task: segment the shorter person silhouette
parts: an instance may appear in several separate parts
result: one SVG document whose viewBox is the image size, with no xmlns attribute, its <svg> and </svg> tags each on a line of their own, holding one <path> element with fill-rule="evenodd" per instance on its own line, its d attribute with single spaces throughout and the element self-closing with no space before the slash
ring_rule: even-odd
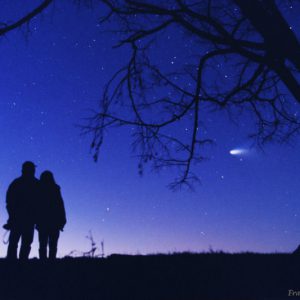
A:
<svg viewBox="0 0 300 300">
<path fill-rule="evenodd" d="M 45 260 L 47 257 L 47 248 L 49 245 L 49 259 L 55 259 L 57 252 L 57 247 L 60 231 L 62 231 L 66 223 L 66 216 L 65 212 L 64 203 L 61 195 L 60 188 L 56 183 L 54 179 L 52 172 L 48 171 L 44 171 L 40 177 L 40 200 L 38 205 L 37 216 L 37 222 L 36 227 L 38 231 L 39 235 L 39 255 L 40 259 Z"/>
</svg>

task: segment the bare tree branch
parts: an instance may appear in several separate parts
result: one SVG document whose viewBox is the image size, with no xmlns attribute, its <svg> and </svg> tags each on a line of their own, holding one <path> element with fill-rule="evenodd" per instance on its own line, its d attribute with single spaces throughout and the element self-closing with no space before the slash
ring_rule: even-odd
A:
<svg viewBox="0 0 300 300">
<path fill-rule="evenodd" d="M 11 24 L 2 24 L 2 26 L 0 28 L 0 36 L 2 36 L 11 31 L 24 25 L 25 24 L 30 22 L 33 18 L 39 14 L 49 6 L 53 1 L 54 0 L 45 0 L 38 6 L 29 13 L 15 22 Z"/>
<path fill-rule="evenodd" d="M 272 0 L 205 0 L 201 1 L 183 0 L 152 1 L 130 0 L 100 0 L 109 9 L 102 22 L 113 20 L 112 24 L 117 24 L 116 31 L 123 36 L 116 47 L 130 46 L 131 54 L 127 64 L 119 70 L 115 74 L 105 87 L 99 111 L 91 118 L 89 124 L 83 128 L 94 136 L 92 146 L 97 161 L 105 132 L 113 127 L 129 126 L 132 132 L 133 146 L 140 160 L 139 169 L 142 175 L 144 164 L 151 162 L 154 169 L 159 170 L 169 167 L 178 168 L 178 176 L 171 185 L 171 189 L 185 185 L 192 187 L 193 181 L 198 179 L 193 170 L 194 163 L 203 161 L 205 145 L 212 143 L 212 138 L 205 137 L 205 122 L 207 113 L 217 110 L 226 110 L 235 121 L 243 111 L 250 112 L 255 120 L 256 132 L 248 133 L 260 146 L 269 141 L 286 141 L 299 132 L 300 121 L 293 108 L 300 100 L 300 85 L 299 81 L 300 63 L 300 45 L 296 36 L 283 16 L 276 2 Z M 181 64 L 178 70 L 170 72 L 164 63 L 155 61 L 152 54 L 153 47 L 163 47 L 165 33 L 175 29 L 183 33 L 183 38 L 194 41 L 193 56 L 186 57 L 187 63 Z M 223 70 L 230 70 L 230 78 L 227 80 Z"/>
</svg>

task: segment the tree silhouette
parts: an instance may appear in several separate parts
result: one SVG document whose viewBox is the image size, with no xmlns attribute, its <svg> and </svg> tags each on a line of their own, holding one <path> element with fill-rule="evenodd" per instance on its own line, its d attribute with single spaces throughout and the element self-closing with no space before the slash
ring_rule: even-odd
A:
<svg viewBox="0 0 300 300">
<path fill-rule="evenodd" d="M 203 147 L 213 141 L 205 136 L 205 115 L 211 111 L 222 110 L 229 112 L 232 119 L 237 120 L 242 113 L 250 114 L 256 129 L 248 134 L 261 146 L 268 141 L 287 141 L 299 131 L 299 120 L 296 112 L 300 101 L 300 88 L 298 75 L 300 70 L 300 46 L 296 35 L 284 17 L 282 12 L 298 1 L 252 0 L 169 0 L 165 1 L 151 0 L 101 0 L 108 9 L 101 21 L 111 24 L 116 35 L 121 38 L 116 47 L 130 47 L 130 56 L 122 68 L 117 70 L 105 87 L 99 111 L 91 118 L 85 129 L 93 134 L 93 141 L 91 146 L 94 151 L 94 159 L 97 160 L 106 129 L 121 126 L 130 126 L 133 133 L 133 146 L 140 160 L 139 167 L 142 173 L 144 164 L 150 162 L 155 169 L 167 167 L 178 167 L 179 174 L 170 187 L 175 188 L 186 184 L 191 186 L 197 177 L 192 170 L 193 163 L 203 160 Z M 169 29 L 176 30 L 183 37 L 182 44 L 192 41 L 185 59 L 177 70 L 172 69 L 163 61 L 156 60 L 155 51 L 163 48 Z M 182 134 L 184 127 L 187 132 Z"/>
<path fill-rule="evenodd" d="M 40 5 L 39 5 L 27 14 L 15 21 L 9 24 L 5 22 L 0 22 L 0 36 L 3 36 L 11 31 L 21 27 L 24 25 L 29 24 L 31 20 L 47 8 L 53 1 L 54 0 L 44 0 L 46 1 L 42 1 Z"/>
<path fill-rule="evenodd" d="M 205 133 L 205 124 L 208 113 L 220 110 L 229 113 L 231 118 L 238 121 L 242 113 L 251 114 L 256 130 L 249 133 L 259 146 L 269 141 L 288 141 L 299 132 L 299 121 L 297 111 L 300 100 L 299 72 L 300 68 L 300 46 L 296 35 L 283 14 L 285 10 L 295 4 L 299 0 L 168 0 L 164 1 L 152 0 L 100 0 L 106 7 L 102 22 L 110 23 L 116 35 L 122 37 L 116 47 L 130 47 L 131 54 L 124 66 L 117 70 L 105 87 L 101 100 L 100 110 L 90 119 L 90 123 L 85 127 L 85 131 L 93 134 L 92 148 L 94 152 L 94 160 L 98 159 L 105 131 L 114 127 L 131 126 L 134 150 L 138 153 L 140 174 L 146 163 L 151 163 L 156 170 L 167 167 L 175 167 L 179 169 L 178 176 L 170 186 L 175 188 L 185 184 L 192 186 L 194 180 L 198 179 L 192 170 L 193 164 L 204 159 L 203 150 L 206 145 L 213 142 Z M 183 39 L 182 44 L 192 43 L 183 62 L 174 70 L 155 57 L 155 51 L 162 48 L 166 39 L 166 35 L 170 29 L 176 29 Z M 29 23 L 36 16 L 49 6 L 54 0 L 45 0 L 26 15 L 10 24 L 0 23 L 0 36 Z"/>
</svg>

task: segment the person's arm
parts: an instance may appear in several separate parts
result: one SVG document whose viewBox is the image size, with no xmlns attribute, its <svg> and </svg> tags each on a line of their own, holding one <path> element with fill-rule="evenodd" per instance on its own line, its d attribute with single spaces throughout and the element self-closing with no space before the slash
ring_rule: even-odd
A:
<svg viewBox="0 0 300 300">
<path fill-rule="evenodd" d="M 6 193 L 6 208 L 10 219 L 13 214 L 14 214 L 15 210 L 16 203 L 15 190 L 15 184 L 14 182 L 10 184 Z"/>
<path fill-rule="evenodd" d="M 59 219 L 60 229 L 64 229 L 63 228 L 67 222 L 66 218 L 66 214 L 65 209 L 64 202 L 62 197 L 60 187 L 58 190 L 58 198 L 59 210 L 59 214 L 60 218 Z"/>
</svg>

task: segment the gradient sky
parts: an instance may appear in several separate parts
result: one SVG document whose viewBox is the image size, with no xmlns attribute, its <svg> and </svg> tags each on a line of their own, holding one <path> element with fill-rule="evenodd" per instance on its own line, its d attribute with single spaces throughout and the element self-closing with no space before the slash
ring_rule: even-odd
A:
<svg viewBox="0 0 300 300">
<path fill-rule="evenodd" d="M 248 147 L 252 144 L 246 137 L 250 123 L 247 119 L 239 127 L 228 121 L 227 116 L 221 113 L 210 115 L 209 130 L 217 143 L 209 151 L 210 159 L 196 167 L 202 182 L 194 192 L 184 191 L 174 193 L 165 187 L 173 178 L 173 171 L 165 171 L 159 174 L 146 172 L 142 178 L 138 174 L 138 163 L 130 149 L 130 128 L 112 132 L 105 141 L 98 163 L 94 163 L 89 149 L 90 137 L 80 135 L 80 129 L 75 125 L 84 123 L 82 118 L 90 116 L 90 109 L 96 109 L 105 83 L 128 56 L 127 49 L 112 50 L 118 38 L 111 34 L 100 33 L 104 29 L 98 22 L 101 11 L 96 8 L 92 10 L 66 2 L 52 6 L 30 24 L 30 33 L 26 32 L 26 28 L 12 32 L 0 40 L 0 113 L 1 142 L 0 155 L 0 221 L 4 224 L 7 218 L 5 207 L 5 193 L 10 182 L 20 175 L 21 163 L 26 160 L 33 160 L 37 165 L 37 176 L 46 169 L 51 170 L 61 188 L 66 208 L 68 222 L 59 242 L 59 254 L 64 255 L 73 250 L 89 251 L 89 241 L 85 238 L 90 229 L 97 244 L 104 240 L 105 253 L 148 253 L 182 251 L 207 251 L 210 247 L 216 250 L 231 251 L 285 252 L 294 250 L 300 242 L 300 167 L 299 144 L 296 140 L 293 146 L 269 145 L 262 151 Z M 1 4 L 0 21 L 11 21 L 22 15 L 40 1 L 6 1 Z M 181 43 L 182 36 L 175 31 L 170 34 L 163 50 L 158 50 L 162 58 L 174 65 L 174 55 L 178 61 L 184 59 L 186 52 L 174 49 L 174 45 Z M 238 148 L 250 149 L 246 155 L 233 156 L 228 151 Z M 6 254 L 6 245 L 0 244 L 0 257 Z M 35 240 L 31 256 L 37 255 L 37 244 Z M 300 26 L 299 20 L 291 16 L 294 27 Z"/>
</svg>

